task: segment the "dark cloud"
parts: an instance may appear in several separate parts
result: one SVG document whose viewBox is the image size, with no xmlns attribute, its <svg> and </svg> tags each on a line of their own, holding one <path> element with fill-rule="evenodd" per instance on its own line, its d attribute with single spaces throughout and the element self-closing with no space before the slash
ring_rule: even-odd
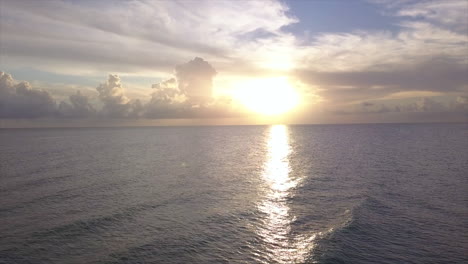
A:
<svg viewBox="0 0 468 264">
<path fill-rule="evenodd" d="M 443 113 L 457 113 L 464 112 L 468 114 L 468 96 L 457 96 L 454 100 L 447 104 L 435 99 L 424 97 L 406 102 L 393 103 L 392 105 L 376 102 L 364 102 L 347 106 L 343 106 L 336 108 L 330 108 L 327 112 L 340 115 L 359 114 L 364 114 L 371 113 L 375 114 L 396 113 L 406 114 L 415 113 L 424 113 L 428 114 Z"/>
<path fill-rule="evenodd" d="M 450 106 L 445 104 L 441 102 L 436 99 L 426 98 L 428 97 L 422 97 L 412 102 L 406 103 L 401 103 L 396 106 L 393 108 L 389 109 L 390 111 L 388 112 L 419 112 L 430 113 L 449 112 L 454 110 L 450 108 Z"/>
<path fill-rule="evenodd" d="M 59 104 L 58 109 L 60 116 L 67 117 L 85 117 L 94 116 L 96 113 L 96 111 L 89 101 L 87 96 L 81 94 L 79 90 L 74 94 L 69 96 L 70 103 L 63 101 Z"/>
<path fill-rule="evenodd" d="M 416 65 L 410 66 L 393 67 L 393 70 L 381 71 L 341 72 L 315 72 L 304 70 L 296 72 L 298 76 L 303 82 L 320 87 L 318 93 L 327 100 L 339 102 L 348 102 L 356 100 L 370 100 L 386 96 L 393 93 L 413 91 L 450 92 L 460 92 L 468 83 L 468 65 L 464 64 L 460 64 L 453 60 L 440 58 L 436 58 Z"/>
<path fill-rule="evenodd" d="M 374 103 L 367 102 L 363 102 L 362 105 L 364 107 L 369 107 L 374 105 Z"/>
<path fill-rule="evenodd" d="M 31 86 L 28 82 L 24 82 L 16 83 L 10 74 L 0 72 L 0 117 L 5 118 L 34 118 L 54 115 L 56 112 L 56 102 L 48 92 L 42 90 L 34 89 Z"/>
</svg>

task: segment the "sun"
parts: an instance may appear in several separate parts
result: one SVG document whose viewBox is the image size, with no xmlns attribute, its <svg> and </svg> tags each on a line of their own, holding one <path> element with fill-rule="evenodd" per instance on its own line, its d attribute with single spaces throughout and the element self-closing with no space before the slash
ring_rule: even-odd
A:
<svg viewBox="0 0 468 264">
<path fill-rule="evenodd" d="M 265 78 L 253 79 L 239 83 L 239 85 L 234 94 L 234 98 L 248 109 L 259 114 L 271 116 L 284 114 L 291 110 L 299 104 L 299 95 L 295 89 L 291 85 L 286 77 L 273 77 L 271 78 Z"/>
</svg>

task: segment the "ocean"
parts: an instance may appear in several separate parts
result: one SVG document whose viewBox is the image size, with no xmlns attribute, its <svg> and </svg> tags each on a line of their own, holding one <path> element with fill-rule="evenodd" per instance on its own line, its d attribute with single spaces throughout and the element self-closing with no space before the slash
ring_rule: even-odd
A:
<svg viewBox="0 0 468 264">
<path fill-rule="evenodd" d="M 372 124 L 368 125 L 308 125 L 104 128 L 0 129 L 0 263 L 419 263 L 468 263 L 468 124 Z"/>
</svg>

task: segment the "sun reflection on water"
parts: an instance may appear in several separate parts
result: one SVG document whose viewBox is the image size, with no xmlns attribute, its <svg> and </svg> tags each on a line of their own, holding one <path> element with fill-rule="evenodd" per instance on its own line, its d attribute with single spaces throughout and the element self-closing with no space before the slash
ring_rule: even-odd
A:
<svg viewBox="0 0 468 264">
<path fill-rule="evenodd" d="M 265 197 L 258 207 L 261 212 L 265 215 L 262 225 L 258 230 L 258 234 L 263 240 L 268 259 L 268 263 L 296 263 L 304 261 L 313 247 L 313 242 L 315 235 L 305 237 L 298 235 L 294 235 L 291 231 L 291 225 L 295 218 L 290 212 L 290 207 L 287 200 L 294 196 L 294 189 L 299 183 L 300 179 L 293 179 L 290 174 L 291 170 L 289 162 L 289 157 L 292 151 L 289 142 L 289 134 L 288 127 L 283 125 L 276 125 L 271 127 L 268 142 L 268 153 L 267 159 L 264 165 L 263 176 L 267 184 L 267 188 Z"/>
</svg>

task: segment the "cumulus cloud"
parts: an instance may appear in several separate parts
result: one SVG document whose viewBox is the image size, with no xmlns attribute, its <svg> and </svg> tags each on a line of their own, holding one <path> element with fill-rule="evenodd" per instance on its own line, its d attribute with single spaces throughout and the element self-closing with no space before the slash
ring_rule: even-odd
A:
<svg viewBox="0 0 468 264">
<path fill-rule="evenodd" d="M 143 106 L 141 102 L 137 99 L 132 101 L 126 96 L 125 97 L 125 92 L 120 80 L 120 77 L 117 75 L 110 74 L 107 81 L 99 85 L 96 89 L 99 95 L 99 99 L 103 102 L 103 107 L 100 114 L 109 117 L 117 118 L 130 117 L 136 117 L 140 116 Z"/>
<path fill-rule="evenodd" d="M 190 109 L 190 105 L 188 102 L 188 98 L 185 93 L 180 90 L 176 78 L 172 78 L 152 86 L 154 90 L 149 101 L 145 107 L 145 116 L 149 118 L 175 118 L 179 117 L 186 115 L 187 109 Z"/>
<path fill-rule="evenodd" d="M 93 105 L 91 105 L 87 96 L 81 94 L 81 93 L 78 89 L 75 94 L 69 96 L 69 102 L 63 101 L 59 104 L 58 109 L 60 116 L 67 117 L 88 117 L 93 116 L 97 113 Z"/>
<path fill-rule="evenodd" d="M 56 111 L 56 102 L 48 92 L 37 89 L 33 89 L 29 83 L 24 81 L 18 83 L 13 79 L 11 75 L 0 71 L 0 118 L 34 118 L 54 115 Z"/>
<path fill-rule="evenodd" d="M 215 69 L 206 61 L 201 58 L 197 57 L 196 58 L 184 64 L 176 66 L 175 71 L 176 76 L 179 90 L 184 93 L 189 97 L 193 99 L 198 98 L 198 99 L 209 98 L 212 96 L 212 79 L 217 73 Z"/>
<path fill-rule="evenodd" d="M 89 97 L 79 91 L 69 96 L 68 100 L 61 102 L 57 105 L 52 97 L 48 92 L 33 88 L 26 82 L 17 83 L 9 74 L 1 72 L 0 79 L 0 117 L 4 118 L 37 117 L 78 118 L 145 118 L 156 119 L 229 117 L 245 115 L 229 98 L 221 97 L 216 98 L 212 96 L 212 81 L 217 71 L 204 59 L 197 57 L 195 59 L 175 67 L 175 76 L 160 83 L 152 85 L 152 91 L 147 100 L 133 99 L 128 98 L 124 87 L 119 76 L 115 74 L 110 74 L 107 80 L 96 87 L 97 97 L 101 105 L 93 105 Z"/>
<path fill-rule="evenodd" d="M 154 85 L 152 87 L 154 90 L 149 101 L 146 106 L 146 111 L 145 116 L 153 118 L 160 117 L 175 117 L 192 116 L 191 112 L 198 110 L 198 108 L 211 104 L 214 100 L 212 96 L 212 80 L 217 72 L 208 62 L 198 57 L 186 63 L 175 66 L 175 77 Z"/>
<path fill-rule="evenodd" d="M 122 105 L 126 104 L 130 101 L 124 94 L 124 90 L 120 82 L 120 76 L 110 74 L 106 82 L 99 85 L 96 89 L 99 93 L 99 97 L 105 105 Z"/>
<path fill-rule="evenodd" d="M 214 98 L 212 95 L 212 87 L 213 79 L 217 72 L 209 63 L 202 58 L 197 57 L 186 63 L 175 66 L 175 77 L 152 86 L 154 90 L 149 101 L 145 106 L 145 111 L 144 116 L 150 118 L 203 118 L 226 117 L 237 116 L 242 115 L 229 98 Z"/>
</svg>

